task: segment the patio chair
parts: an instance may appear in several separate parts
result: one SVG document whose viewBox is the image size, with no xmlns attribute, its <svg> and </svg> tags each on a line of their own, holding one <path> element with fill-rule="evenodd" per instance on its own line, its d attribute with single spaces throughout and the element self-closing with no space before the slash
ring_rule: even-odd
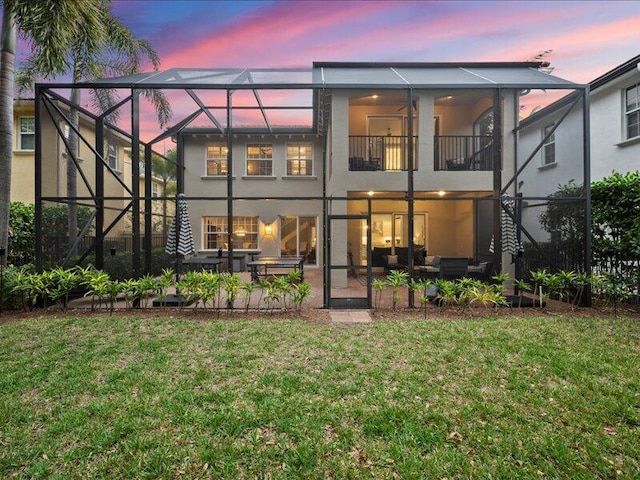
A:
<svg viewBox="0 0 640 480">
<path fill-rule="evenodd" d="M 467 276 L 468 272 L 468 259 L 463 257 L 443 257 L 440 259 L 439 272 L 439 278 L 444 279 L 455 279 Z"/>
</svg>

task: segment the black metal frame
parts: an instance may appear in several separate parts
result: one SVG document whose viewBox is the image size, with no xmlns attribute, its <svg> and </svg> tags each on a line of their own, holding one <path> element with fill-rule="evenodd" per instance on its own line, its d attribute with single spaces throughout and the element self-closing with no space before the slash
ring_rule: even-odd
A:
<svg viewBox="0 0 640 480">
<path fill-rule="evenodd" d="M 471 89 L 488 89 L 487 85 L 397 85 L 370 83 L 366 85 L 326 85 L 317 70 L 323 67 L 386 67 L 388 64 L 370 64 L 362 63 L 346 64 L 316 63 L 313 70 L 314 81 L 304 83 L 261 83 L 253 80 L 251 73 L 255 71 L 308 72 L 310 69 L 280 69 L 232 70 L 239 76 L 229 84 L 214 84 L 189 80 L 161 81 L 169 74 L 156 74 L 157 82 L 140 83 L 133 77 L 117 82 L 107 80 L 75 84 L 64 83 L 38 84 L 35 88 L 36 130 L 35 135 L 35 184 L 36 268 L 42 271 L 42 203 L 46 201 L 67 202 L 90 201 L 95 208 L 96 236 L 94 244 L 83 254 L 84 258 L 91 251 L 95 251 L 97 267 L 101 267 L 104 261 L 104 237 L 130 209 L 133 216 L 133 249 L 132 264 L 135 275 L 149 272 L 151 265 L 151 235 L 145 235 L 143 268 L 140 263 L 140 201 L 144 200 L 145 231 L 151 232 L 151 174 L 145 176 L 146 196 L 141 199 L 139 189 L 139 146 L 144 146 L 145 172 L 151 172 L 151 152 L 154 144 L 171 136 L 177 137 L 179 155 L 176 167 L 178 193 L 184 193 L 184 163 L 181 132 L 204 112 L 218 132 L 225 135 L 228 149 L 226 195 L 217 197 L 187 197 L 187 199 L 227 200 L 229 254 L 233 255 L 233 215 L 234 201 L 244 199 L 265 200 L 265 197 L 235 197 L 233 190 L 233 111 L 253 107 L 233 106 L 232 95 L 235 90 L 252 90 L 266 126 L 266 133 L 277 133 L 266 113 L 271 109 L 308 109 L 318 114 L 312 116 L 312 126 L 307 132 L 320 135 L 324 140 L 322 146 L 322 195 L 318 197 L 268 197 L 274 200 L 322 200 L 324 276 L 326 281 L 330 273 L 327 225 L 330 219 L 330 201 L 342 199 L 327 194 L 327 155 L 326 134 L 328 123 L 326 115 L 329 109 L 327 99 L 333 88 L 359 89 L 376 87 L 388 91 L 406 91 L 407 119 L 413 118 L 414 104 L 414 90 L 426 88 Z M 96 190 L 87 197 L 46 197 L 42 195 L 42 135 L 40 122 L 43 104 L 53 120 L 53 115 L 48 105 L 54 105 L 52 99 L 62 102 L 93 120 L 96 128 L 95 149 L 77 132 L 94 153 L 97 167 L 95 176 Z M 587 243 L 584 266 L 586 271 L 590 271 L 590 195 L 588 87 L 567 82 L 552 86 L 546 83 L 497 85 L 493 87 L 494 130 L 493 135 L 493 183 L 495 255 L 494 259 L 497 266 L 501 265 L 500 208 L 508 189 L 540 148 L 544 140 L 506 184 L 502 184 L 502 97 L 505 89 L 563 89 L 572 88 L 582 92 L 583 106 L 583 138 L 585 195 L 577 200 L 585 201 Z M 104 195 L 105 167 L 109 170 L 104 158 L 104 128 L 109 128 L 130 138 L 132 145 L 132 187 L 130 191 L 131 201 L 110 225 L 104 228 L 105 201 L 115 199 Z M 198 106 L 197 110 L 148 143 L 140 142 L 140 115 L 139 96 L 143 89 L 184 90 Z M 105 121 L 110 111 L 97 115 L 71 103 L 54 92 L 57 88 L 126 89 L 131 93 L 115 107 L 131 103 L 131 135 Z M 259 95 L 259 89 L 280 90 L 313 90 L 312 106 L 265 106 Z M 408 145 L 408 164 L 405 196 L 409 218 L 413 219 L 415 202 L 414 179 L 414 142 L 413 121 L 408 121 L 407 129 Z M 226 106 L 208 107 L 198 97 L 194 90 L 221 90 L 226 92 Z M 401 67 L 442 68 L 453 64 L 395 64 Z M 216 108 L 226 109 L 226 129 L 211 111 Z M 504 64 L 471 64 L 457 64 L 468 68 L 504 66 Z M 413 276 L 414 268 L 413 249 L 409 248 L 409 271 Z M 325 282 L 324 298 L 325 306 L 329 304 L 329 282 Z M 413 242 L 413 221 L 409 221 L 410 247 Z M 523 63 L 511 65 L 532 68 L 538 64 Z M 156 197 L 155 200 L 172 200 L 173 197 Z M 409 305 L 414 306 L 413 294 L 409 295 Z M 209 72 L 210 77 L 224 73 Z M 560 120 L 548 136 L 558 127 Z M 369 217 L 372 208 L 369 201 Z"/>
</svg>

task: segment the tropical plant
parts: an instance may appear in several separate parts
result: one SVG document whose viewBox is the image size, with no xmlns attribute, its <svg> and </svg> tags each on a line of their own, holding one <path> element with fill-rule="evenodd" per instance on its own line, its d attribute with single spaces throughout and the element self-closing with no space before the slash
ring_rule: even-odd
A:
<svg viewBox="0 0 640 480">
<path fill-rule="evenodd" d="M 158 280 L 159 284 L 159 288 L 157 296 L 160 301 L 161 306 L 163 309 L 166 305 L 166 300 L 168 293 L 168 289 L 172 284 L 175 273 L 173 269 L 167 268 L 168 269 L 163 269 L 159 279 Z"/>
<path fill-rule="evenodd" d="M 534 282 L 534 295 L 538 294 L 540 306 L 542 309 L 544 297 L 543 287 L 547 282 L 550 275 L 545 269 L 539 269 L 531 272 L 531 277 Z"/>
<path fill-rule="evenodd" d="M 399 289 L 404 286 L 408 285 L 409 276 L 407 272 L 402 270 L 391 270 L 388 274 L 386 279 L 387 283 L 392 289 L 392 310 L 395 311 L 396 309 L 397 303 L 400 299 Z"/>
<path fill-rule="evenodd" d="M 241 283 L 241 288 L 244 292 L 244 300 L 245 312 L 248 312 L 249 310 L 252 295 L 255 289 L 255 284 L 250 280 Z"/>
<path fill-rule="evenodd" d="M 296 307 L 296 311 L 300 312 L 302 308 L 302 304 L 306 298 L 308 298 L 311 294 L 311 284 L 307 281 L 293 283 L 290 295 L 293 303 Z"/>
<path fill-rule="evenodd" d="M 383 290 L 388 286 L 385 280 L 381 279 L 373 279 L 372 286 L 374 290 L 374 308 L 378 309 L 380 306 Z"/>
<path fill-rule="evenodd" d="M 528 283 L 523 279 L 518 279 L 514 280 L 514 286 L 518 291 L 518 308 L 521 308 L 522 304 L 522 300 L 524 296 L 524 292 L 531 289 L 531 285 Z"/>
</svg>

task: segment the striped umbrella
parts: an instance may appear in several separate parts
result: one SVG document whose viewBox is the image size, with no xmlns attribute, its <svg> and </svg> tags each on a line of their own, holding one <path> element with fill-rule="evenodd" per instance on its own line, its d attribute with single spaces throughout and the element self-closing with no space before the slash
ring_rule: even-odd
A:
<svg viewBox="0 0 640 480">
<path fill-rule="evenodd" d="M 171 255 L 179 254 L 184 255 L 195 253 L 195 246 L 192 229 L 188 213 L 187 202 L 183 194 L 178 194 L 176 202 L 176 213 L 169 232 L 165 252 Z"/>
<path fill-rule="evenodd" d="M 515 216 L 515 202 L 512 200 L 502 200 L 501 217 L 501 229 L 502 251 L 516 255 L 523 250 L 521 243 L 518 242 L 517 237 L 516 225 L 513 223 L 512 215 Z M 494 238 L 492 237 L 489 249 L 489 252 L 494 253 Z"/>
</svg>

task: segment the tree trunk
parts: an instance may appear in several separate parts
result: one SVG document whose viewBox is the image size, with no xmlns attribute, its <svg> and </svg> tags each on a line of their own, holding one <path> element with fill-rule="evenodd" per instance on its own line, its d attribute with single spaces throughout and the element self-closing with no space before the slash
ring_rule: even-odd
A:
<svg viewBox="0 0 640 480">
<path fill-rule="evenodd" d="M 14 65 L 16 41 L 16 30 L 13 15 L 5 10 L 3 14 L 0 51 L 0 248 L 6 248 L 5 255 L 9 254 L 8 247 L 9 218 L 10 210 L 11 172 L 13 147 L 13 128 L 14 74 Z"/>
<path fill-rule="evenodd" d="M 78 232 L 78 225 L 77 204 L 75 198 L 77 195 L 77 168 L 71 156 L 79 162 L 79 139 L 71 127 L 69 129 L 69 145 L 71 155 L 67 156 L 67 180 L 68 214 L 68 227 L 69 247 L 70 251 L 77 238 Z M 79 113 L 77 109 L 71 107 L 70 116 L 71 123 L 79 132 Z M 80 105 L 80 90 L 77 88 L 72 88 L 70 99 L 73 105 Z M 76 252 L 73 250 L 71 256 Z M 78 81 L 74 77 L 74 82 Z"/>
</svg>

